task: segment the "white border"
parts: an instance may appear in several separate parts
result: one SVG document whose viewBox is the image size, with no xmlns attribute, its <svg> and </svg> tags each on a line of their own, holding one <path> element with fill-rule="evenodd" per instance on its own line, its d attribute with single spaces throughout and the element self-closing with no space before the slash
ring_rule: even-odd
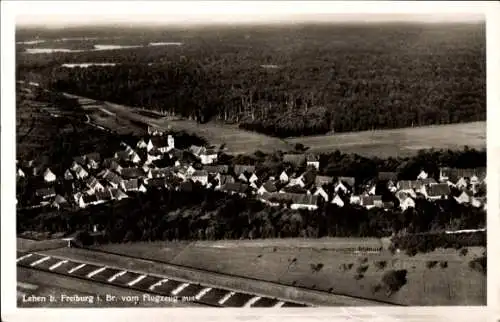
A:
<svg viewBox="0 0 500 322">
<path fill-rule="evenodd" d="M 498 236 L 500 232 L 499 195 L 500 145 L 494 138 L 499 138 L 496 123 L 500 101 L 500 51 L 499 46 L 500 16 L 499 5 L 495 2 L 391 2 L 383 1 L 363 2 L 359 1 L 343 2 L 314 1 L 306 2 L 254 2 L 206 1 L 200 2 L 114 1 L 1 1 L 1 69 L 2 73 L 1 118 L 1 201 L 1 259 L 2 264 L 1 279 L 2 320 L 55 320 L 61 316 L 77 321 L 90 318 L 126 321 L 146 317 L 164 317 L 166 312 L 170 321 L 187 320 L 197 318 L 226 320 L 260 318 L 264 316 L 266 320 L 290 319 L 297 320 L 316 318 L 332 320 L 345 320 L 338 314 L 347 313 L 346 308 L 326 308 L 306 310 L 281 309 L 277 311 L 249 309 L 181 309 L 87 309 L 84 314 L 76 314 L 73 309 L 15 309 L 15 245 L 15 152 L 15 81 L 14 76 L 15 68 L 14 43 L 15 17 L 19 15 L 66 16 L 66 21 L 77 21 L 79 17 L 86 17 L 90 20 L 110 12 L 105 17 L 107 21 L 123 21 L 124 17 L 135 17 L 132 22 L 137 23 L 152 15 L 159 17 L 158 12 L 171 12 L 163 19 L 173 19 L 180 16 L 185 18 L 174 20 L 179 23 L 184 20 L 222 22 L 232 18 L 242 22 L 255 21 L 250 16 L 269 21 L 285 20 L 289 17 L 308 16 L 313 14 L 378 13 L 383 14 L 406 13 L 458 15 L 464 13 L 486 14 L 487 20 L 487 46 L 488 162 L 488 247 L 489 251 L 488 268 L 488 307 L 432 307 L 428 308 L 420 307 L 395 308 L 357 307 L 355 311 L 369 311 L 388 321 L 390 316 L 398 315 L 401 320 L 409 318 L 437 320 L 431 316 L 441 317 L 446 316 L 456 321 L 485 321 L 488 314 L 491 318 L 500 317 L 498 309 L 500 294 L 498 270 L 499 259 L 496 255 L 500 245 Z"/>
</svg>

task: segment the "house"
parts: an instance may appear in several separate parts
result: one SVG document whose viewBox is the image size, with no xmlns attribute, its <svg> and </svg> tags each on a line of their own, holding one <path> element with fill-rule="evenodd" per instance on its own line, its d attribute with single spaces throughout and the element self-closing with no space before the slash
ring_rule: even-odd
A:
<svg viewBox="0 0 500 322">
<path fill-rule="evenodd" d="M 166 168 L 151 169 L 148 171 L 147 176 L 147 177 L 151 179 L 158 178 L 164 178 L 168 177 L 173 176 L 173 169 L 169 167 L 164 167 Z"/>
<path fill-rule="evenodd" d="M 255 166 L 251 165 L 244 165 L 238 164 L 234 166 L 234 173 L 237 177 L 238 176 L 242 173 L 246 173 L 244 172 L 251 174 L 255 172 Z"/>
<path fill-rule="evenodd" d="M 64 173 L 64 179 L 70 181 L 68 180 L 73 180 L 74 178 L 74 177 L 68 168 Z"/>
<path fill-rule="evenodd" d="M 210 174 L 224 174 L 228 173 L 229 169 L 229 166 L 227 165 L 205 165 L 201 168 L 206 171 Z"/>
<path fill-rule="evenodd" d="M 136 164 L 137 164 L 141 162 L 141 159 L 139 155 L 135 152 L 130 156 L 130 161 Z"/>
<path fill-rule="evenodd" d="M 138 178 L 145 176 L 145 175 L 144 171 L 140 168 L 136 167 L 130 167 L 128 168 L 123 168 L 121 172 L 121 176 L 125 179 Z"/>
<path fill-rule="evenodd" d="M 319 170 L 319 166 L 320 166 L 318 157 L 315 155 L 311 154 L 307 154 L 306 157 L 306 165 L 309 166 L 313 167 L 317 170 Z"/>
<path fill-rule="evenodd" d="M 107 202 L 113 200 L 113 198 L 111 192 L 107 189 L 102 191 L 97 191 L 95 194 L 97 199 L 99 203 Z"/>
<path fill-rule="evenodd" d="M 293 209 L 301 209 L 314 210 L 318 208 L 318 196 L 303 194 L 293 194 L 292 198 L 292 202 L 290 208 Z"/>
<path fill-rule="evenodd" d="M 25 173 L 22 171 L 23 170 L 19 168 L 17 171 L 17 178 L 23 178 L 25 177 Z"/>
<path fill-rule="evenodd" d="M 396 198 L 399 200 L 400 204 L 400 208 L 404 211 L 409 208 L 415 208 L 415 201 L 409 193 L 402 191 L 398 191 L 396 194 Z"/>
<path fill-rule="evenodd" d="M 337 194 L 336 194 L 334 198 L 333 198 L 331 202 L 332 204 L 336 204 L 339 207 L 343 207 L 345 204 L 344 200 Z"/>
<path fill-rule="evenodd" d="M 189 149 L 190 152 L 194 155 L 199 158 L 202 154 L 206 152 L 206 148 L 201 146 L 191 145 Z"/>
<path fill-rule="evenodd" d="M 155 150 L 152 150 L 147 153 L 145 164 L 150 164 L 157 160 L 159 160 L 163 158 L 163 156 L 160 151 Z"/>
<path fill-rule="evenodd" d="M 97 192 L 98 191 L 104 191 L 105 189 L 103 185 L 94 177 L 90 177 L 86 180 L 86 184 L 89 189 L 89 194 L 93 194 Z"/>
<path fill-rule="evenodd" d="M 46 188 L 41 188 L 36 190 L 35 193 L 36 196 L 45 200 L 56 196 L 56 193 L 54 188 L 52 187 L 44 187 Z"/>
<path fill-rule="evenodd" d="M 464 177 L 460 177 L 456 183 L 454 185 L 456 188 L 461 190 L 466 189 L 469 185 L 468 179 L 467 179 Z"/>
<path fill-rule="evenodd" d="M 162 137 L 151 137 L 148 142 L 146 148 L 148 152 L 154 151 L 158 151 L 160 153 L 164 154 L 170 152 L 170 151 L 175 148 L 173 146 L 169 146 L 168 140 L 168 138 L 166 142 Z"/>
<path fill-rule="evenodd" d="M 56 195 L 56 196 L 52 204 L 52 206 L 58 209 L 59 209 L 67 205 L 68 205 L 68 203 L 66 199 L 60 195 Z"/>
<path fill-rule="evenodd" d="M 333 178 L 331 177 L 326 176 L 322 176 L 316 175 L 314 183 L 316 186 L 320 186 L 327 185 L 333 182 Z"/>
<path fill-rule="evenodd" d="M 313 195 L 317 196 L 321 196 L 327 203 L 329 201 L 329 197 L 327 192 L 321 187 L 317 187 L 315 193 L 314 191 Z"/>
<path fill-rule="evenodd" d="M 234 183 L 226 183 L 220 187 L 220 190 L 231 194 L 238 194 L 242 196 L 245 196 L 249 189 L 249 186 L 246 184 L 236 182 Z"/>
<path fill-rule="evenodd" d="M 258 180 L 260 179 L 256 176 L 256 174 L 254 173 L 249 177 L 248 182 L 253 183 L 257 181 Z"/>
<path fill-rule="evenodd" d="M 145 142 L 144 139 L 140 139 L 142 140 L 139 140 L 136 146 L 139 149 L 148 149 L 148 143 Z"/>
<path fill-rule="evenodd" d="M 416 188 L 420 188 L 421 184 L 418 183 L 418 181 L 406 180 L 400 180 L 402 181 L 398 181 L 397 186 L 398 190 L 401 191 L 410 193 L 414 195 L 415 195 L 416 189 Z"/>
<path fill-rule="evenodd" d="M 425 185 L 423 186 L 422 193 L 427 199 L 432 200 L 436 200 L 440 199 L 447 198 L 451 191 L 450 192 L 450 187 L 445 183 L 431 183 L 433 184 Z"/>
<path fill-rule="evenodd" d="M 126 151 L 119 151 L 114 153 L 114 158 L 122 161 L 130 161 L 130 158 L 131 154 L 130 154 Z"/>
<path fill-rule="evenodd" d="M 89 153 L 85 155 L 86 160 L 92 160 L 98 163 L 100 163 L 101 159 L 101 157 L 99 153 L 97 152 L 92 152 L 94 153 Z"/>
<path fill-rule="evenodd" d="M 291 193 L 300 194 L 304 194 L 308 193 L 311 194 L 311 192 L 298 185 L 291 185 L 293 186 L 287 185 L 280 190 L 279 193 Z"/>
<path fill-rule="evenodd" d="M 102 175 L 102 178 L 108 182 L 113 188 L 117 188 L 121 186 L 123 182 L 124 182 L 122 178 L 115 173 L 107 169 L 106 169 Z"/>
<path fill-rule="evenodd" d="M 207 171 L 203 170 L 197 170 L 193 172 L 191 176 L 191 180 L 194 182 L 198 182 L 202 184 L 204 186 L 208 184 L 208 175 Z"/>
<path fill-rule="evenodd" d="M 474 207 L 477 208 L 483 207 L 484 210 L 487 210 L 486 204 L 485 200 L 484 200 L 480 198 L 472 197 L 471 200 L 470 204 Z"/>
<path fill-rule="evenodd" d="M 77 157 L 73 157 L 73 162 L 81 165 L 85 165 L 86 164 L 86 160 L 85 156 L 75 156 Z"/>
<path fill-rule="evenodd" d="M 383 204 L 382 197 L 378 195 L 363 195 L 365 196 L 361 196 L 361 201 L 360 205 L 366 207 L 364 208 L 370 209 L 374 207 L 378 207 L 382 208 L 383 206 Z"/>
<path fill-rule="evenodd" d="M 352 192 L 354 187 L 355 182 L 355 178 L 351 177 L 339 177 L 337 182 L 334 188 L 335 193 L 337 193 L 341 190 L 344 194 L 347 193 Z"/>
<path fill-rule="evenodd" d="M 428 173 L 423 170 L 421 170 L 421 171 L 417 177 L 417 180 L 427 179 L 428 177 Z"/>
<path fill-rule="evenodd" d="M 119 174 L 121 173 L 122 168 L 118 162 L 113 158 L 107 158 L 109 159 L 105 159 L 102 164 L 103 166 L 104 167 L 109 169 Z"/>
<path fill-rule="evenodd" d="M 245 173 L 245 172 L 239 175 L 237 179 L 244 182 L 248 182 L 249 179 L 251 175 L 249 173 Z"/>
<path fill-rule="evenodd" d="M 280 174 L 279 179 L 280 181 L 286 183 L 284 182 L 289 182 L 290 178 L 290 174 L 285 170 Z"/>
<path fill-rule="evenodd" d="M 299 167 L 306 163 L 306 156 L 303 154 L 286 154 L 284 155 L 283 156 L 283 163 L 286 163 L 291 164 L 296 167 Z"/>
<path fill-rule="evenodd" d="M 140 184 L 138 179 L 131 179 L 129 180 L 123 181 L 121 185 L 122 190 L 126 192 L 133 191 L 139 191 Z"/>
<path fill-rule="evenodd" d="M 166 178 L 151 178 L 153 179 L 148 179 L 146 182 L 147 186 L 153 188 L 167 188 L 168 186 L 168 184 Z"/>
<path fill-rule="evenodd" d="M 54 182 L 56 180 L 56 176 L 48 167 L 43 174 L 44 180 L 46 182 Z"/>
<path fill-rule="evenodd" d="M 129 197 L 120 189 L 118 188 L 110 188 L 109 191 L 113 200 L 121 200 Z"/>
<path fill-rule="evenodd" d="M 262 195 L 265 193 L 274 193 L 278 191 L 278 190 L 274 182 L 270 181 L 268 181 L 262 185 L 261 186 L 257 191 L 257 194 Z"/>
<path fill-rule="evenodd" d="M 302 176 L 301 176 L 297 178 L 290 178 L 290 180 L 288 182 L 287 186 L 291 187 L 296 186 L 300 186 L 298 187 L 304 188 L 306 185 Z"/>
<path fill-rule="evenodd" d="M 462 192 L 458 197 L 454 197 L 454 199 L 458 202 L 456 203 L 463 204 L 467 204 L 471 203 L 472 198 L 472 194 L 470 192 L 466 191 L 462 191 Z"/>
<path fill-rule="evenodd" d="M 351 195 L 349 200 L 350 204 L 357 205 L 361 204 L 361 197 L 358 195 Z"/>
<path fill-rule="evenodd" d="M 77 179 L 85 179 L 89 175 L 87 171 L 79 164 L 75 162 L 74 161 L 70 169 L 74 172 Z"/>
<path fill-rule="evenodd" d="M 218 185 L 219 187 L 227 183 L 234 183 L 235 181 L 234 177 L 230 175 L 221 174 L 219 173 L 214 179 L 218 181 Z"/>
<path fill-rule="evenodd" d="M 168 135 L 167 140 L 167 145 L 169 149 L 169 151 L 173 149 L 175 149 L 175 140 L 173 136 L 172 135 Z"/>
<path fill-rule="evenodd" d="M 217 151 L 210 149 L 204 149 L 206 150 L 199 155 L 202 164 L 212 164 L 217 161 L 218 155 Z"/>
</svg>

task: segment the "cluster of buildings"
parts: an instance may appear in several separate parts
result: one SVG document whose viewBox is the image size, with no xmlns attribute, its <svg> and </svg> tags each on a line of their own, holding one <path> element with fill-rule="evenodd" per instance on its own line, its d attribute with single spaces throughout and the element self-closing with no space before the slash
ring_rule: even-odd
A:
<svg viewBox="0 0 500 322">
<path fill-rule="evenodd" d="M 40 169 L 26 162 L 19 166 L 17 172 L 18 179 L 31 175 L 43 177 L 44 184 L 36 191 L 37 203 L 31 207 L 50 206 L 58 208 L 68 206 L 83 208 L 93 205 L 128 198 L 135 193 L 143 193 L 151 189 L 167 189 L 191 191 L 195 182 L 205 188 L 257 199 L 271 206 L 285 206 L 295 209 L 315 210 L 326 202 L 342 207 L 348 204 L 355 204 L 368 209 L 373 208 L 389 209 L 398 207 L 404 210 L 415 206 L 416 198 L 424 198 L 431 201 L 453 198 L 460 204 L 469 204 L 474 207 L 485 207 L 486 203 L 485 193 L 486 169 L 461 169 L 441 168 L 438 180 L 431 178 L 424 170 L 413 180 L 399 180 L 396 172 L 380 172 L 372 183 L 361 185 L 357 184 L 354 177 L 332 177 L 317 174 L 321 171 L 319 161 L 314 155 L 294 154 L 284 154 L 282 163 L 289 167 L 277 176 L 263 175 L 255 165 L 246 164 L 226 165 L 217 163 L 222 149 L 217 146 L 193 146 L 183 150 L 175 148 L 175 138 L 170 135 L 165 135 L 157 129 L 149 129 L 150 138 L 140 140 L 133 146 L 122 143 L 122 149 L 116 151 L 112 157 L 104 159 L 96 152 L 73 158 L 73 162 L 63 173 L 56 175 L 50 168 Z M 62 193 L 57 193 L 57 183 L 68 188 Z M 158 161 L 162 161 L 169 166 L 158 166 Z M 298 173 L 293 170 L 305 168 L 304 172 Z M 388 199 L 387 192 L 393 197 Z"/>
</svg>

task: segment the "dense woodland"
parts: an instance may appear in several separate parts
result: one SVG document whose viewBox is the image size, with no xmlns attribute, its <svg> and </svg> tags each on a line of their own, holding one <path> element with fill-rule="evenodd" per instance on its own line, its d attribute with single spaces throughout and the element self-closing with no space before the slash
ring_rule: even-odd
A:
<svg viewBox="0 0 500 322">
<path fill-rule="evenodd" d="M 173 113 L 201 121 L 220 120 L 237 123 L 243 128 L 281 137 L 338 132 L 476 121 L 486 119 L 485 86 L 485 25 L 409 25 L 382 24 L 377 26 L 327 25 L 266 28 L 245 28 L 209 29 L 195 33 L 175 31 L 154 35 L 166 41 L 181 41 L 184 45 L 162 47 L 41 55 L 18 54 L 17 72 L 20 78 L 39 75 L 51 88 L 99 99 Z M 60 68 L 61 63 L 116 62 L 116 67 Z M 144 36 L 129 36 L 130 42 L 144 41 Z"/>
</svg>

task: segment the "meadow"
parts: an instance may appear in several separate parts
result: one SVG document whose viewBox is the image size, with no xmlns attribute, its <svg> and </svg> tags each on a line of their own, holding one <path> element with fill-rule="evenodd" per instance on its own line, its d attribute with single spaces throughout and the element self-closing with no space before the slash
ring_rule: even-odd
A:
<svg viewBox="0 0 500 322">
<path fill-rule="evenodd" d="M 375 300 L 403 305 L 484 305 L 486 301 L 486 276 L 470 268 L 468 263 L 473 259 L 481 256 L 486 249 L 471 247 L 465 256 L 457 250 L 447 249 L 438 249 L 433 252 L 410 257 L 401 253 L 392 254 L 385 251 L 375 254 L 355 254 L 335 251 L 335 238 L 314 240 L 288 239 L 284 240 L 196 242 L 190 244 L 170 242 L 136 243 L 119 245 L 113 244 L 98 246 L 94 248 L 128 256 L 136 256 L 155 261 L 163 261 L 174 264 L 221 273 L 278 283 L 282 285 L 296 287 L 330 293 Z M 391 270 L 407 270 L 407 283 L 398 291 L 391 295 L 377 289 L 385 272 Z"/>
</svg>

